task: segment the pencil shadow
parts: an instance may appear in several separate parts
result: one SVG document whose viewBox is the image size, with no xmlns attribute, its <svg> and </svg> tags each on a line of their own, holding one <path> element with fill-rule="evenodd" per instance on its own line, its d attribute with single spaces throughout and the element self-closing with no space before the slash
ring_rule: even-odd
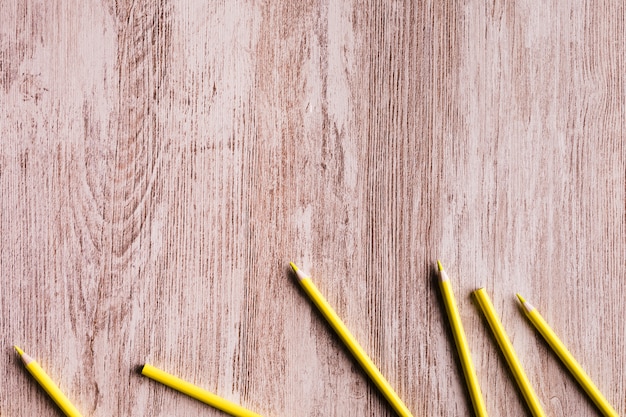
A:
<svg viewBox="0 0 626 417">
<path fill-rule="evenodd" d="M 139 365 L 135 365 L 134 369 L 133 367 L 134 372 L 140 375 L 142 375 L 143 367 L 144 369 L 145 364 L 141 364 Z"/>
<path fill-rule="evenodd" d="M 461 383 L 464 388 L 464 397 L 467 409 L 470 410 L 470 416 L 476 416 L 468 386 L 467 386 L 461 362 L 454 339 L 454 335 L 447 313 L 443 296 L 439 287 L 439 272 L 437 267 L 435 264 L 431 264 L 429 270 L 429 281 L 431 286 L 431 290 L 436 294 L 437 302 L 441 323 L 446 323 L 442 326 L 450 345 L 454 363 L 455 363 Z"/>
<path fill-rule="evenodd" d="M 382 406 L 385 407 L 393 413 L 394 411 L 389 403 L 379 390 L 378 390 L 362 367 L 349 350 L 341 340 L 335 331 L 330 325 L 319 310 L 314 306 L 306 292 L 301 287 L 298 282 L 298 278 L 295 272 L 289 267 L 286 271 L 286 273 L 289 277 L 292 285 L 300 295 L 308 304 L 313 313 L 311 314 L 319 318 L 320 325 L 325 328 L 330 337 L 329 338 L 335 349 L 343 352 L 344 356 L 350 361 L 351 367 L 350 371 L 356 370 L 363 378 L 368 385 L 369 389 L 369 394 L 378 398 Z"/>
<path fill-rule="evenodd" d="M 301 294 L 301 295 L 305 295 L 304 291 L 301 288 L 299 284 L 298 286 L 298 279 L 297 275 L 293 270 L 289 264 L 288 264 L 283 267 L 283 268 L 285 275 L 287 275 L 289 279 L 289 281 L 292 287 L 297 289 Z"/>
<path fill-rule="evenodd" d="M 488 336 L 495 347 L 498 356 L 508 377 L 518 394 L 519 400 L 525 410 L 526 409 L 529 416 L 532 416 L 532 412 L 525 399 L 523 393 L 516 380 L 514 375 L 509 366 L 505 356 L 501 349 L 493 332 L 473 293 L 471 297 L 472 302 L 480 317 L 483 324 L 487 330 Z M 542 407 L 545 405 L 541 402 Z M 500 321 L 502 317 L 499 315 Z"/>
</svg>

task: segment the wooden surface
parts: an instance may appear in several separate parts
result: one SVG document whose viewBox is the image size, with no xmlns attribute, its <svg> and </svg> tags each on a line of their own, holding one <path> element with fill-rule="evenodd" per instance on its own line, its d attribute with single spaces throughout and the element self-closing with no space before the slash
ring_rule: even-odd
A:
<svg viewBox="0 0 626 417">
<path fill-rule="evenodd" d="M 1 1 L 0 6 L 0 328 L 2 336 L 0 416 L 61 415 L 24 369 L 10 347 L 16 343 L 34 356 L 86 416 L 223 416 L 219 412 L 140 376 L 135 369 L 147 361 L 267 416 L 393 416 L 392 411 L 353 362 L 287 271 L 291 259 L 309 273 L 416 416 L 473 415 L 433 271 L 438 257 L 449 270 L 490 416 L 529 415 L 470 291 L 485 285 L 549 417 L 597 416 L 596 410 L 523 316 L 513 295 L 518 291 L 536 305 L 618 411 L 626 413 L 626 285 L 626 148 L 625 9 L 620 1 L 415 2 L 411 1 L 79 1 Z"/>
</svg>

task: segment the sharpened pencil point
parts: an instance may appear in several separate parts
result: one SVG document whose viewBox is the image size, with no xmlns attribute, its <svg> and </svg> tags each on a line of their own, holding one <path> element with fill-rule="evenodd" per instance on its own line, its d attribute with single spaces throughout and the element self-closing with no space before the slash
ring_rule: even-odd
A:
<svg viewBox="0 0 626 417">
<path fill-rule="evenodd" d="M 534 306 L 532 305 L 527 301 L 518 293 L 519 294 L 516 294 L 526 312 L 530 313 L 533 309 L 534 311 Z"/>
<path fill-rule="evenodd" d="M 307 274 L 303 271 L 298 268 L 293 262 L 290 262 L 290 266 L 291 266 L 294 272 L 297 276 L 299 280 L 302 280 L 308 278 Z"/>
<path fill-rule="evenodd" d="M 449 279 L 447 273 L 444 269 L 443 266 L 439 260 L 437 260 L 437 262 L 439 273 L 439 278 L 441 282 L 448 281 Z"/>
<path fill-rule="evenodd" d="M 34 359 L 27 354 L 21 349 L 18 346 L 14 345 L 14 348 L 20 357 L 24 365 L 28 365 L 30 363 L 34 361 Z"/>
</svg>

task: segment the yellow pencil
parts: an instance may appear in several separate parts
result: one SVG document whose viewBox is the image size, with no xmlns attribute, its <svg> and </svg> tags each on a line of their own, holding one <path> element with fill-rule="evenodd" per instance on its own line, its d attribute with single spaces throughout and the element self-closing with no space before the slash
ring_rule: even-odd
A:
<svg viewBox="0 0 626 417">
<path fill-rule="evenodd" d="M 534 417 L 546 417 L 538 398 L 529 381 L 519 361 L 511 343 L 497 315 L 489 297 L 484 288 L 474 291 L 474 294 L 492 330 L 500 348 L 505 357 L 510 368 L 528 406 L 531 412 Z"/>
<path fill-rule="evenodd" d="M 488 415 L 475 371 L 470 352 L 452 288 L 447 274 L 444 269 L 440 261 L 437 261 L 438 267 L 440 274 L 440 286 L 457 349 L 468 388 L 475 412 L 476 417 L 485 417 Z"/>
<path fill-rule="evenodd" d="M 399 416 L 404 417 L 412 417 L 411 413 L 363 349 L 319 291 L 311 279 L 292 262 L 290 264 L 297 276 L 301 286 L 334 330 L 351 353 L 384 396 L 388 401 Z"/>
<path fill-rule="evenodd" d="M 528 318 L 579 383 L 600 410 L 605 417 L 618 417 L 617 413 L 598 389 L 587 374 L 547 323 L 538 311 L 519 294 L 516 294 L 520 301 Z"/>
<path fill-rule="evenodd" d="M 83 417 L 80 413 L 60 390 L 35 360 L 18 347 L 14 346 L 15 350 L 19 355 L 25 366 L 25 367 L 34 378 L 54 401 L 57 405 L 64 413 L 67 417 Z"/>
<path fill-rule="evenodd" d="M 244 408 L 237 404 L 222 398 L 206 390 L 172 375 L 149 364 L 145 364 L 142 369 L 141 373 L 145 376 L 209 405 L 233 416 L 238 417 L 261 417 L 260 415 Z"/>
</svg>

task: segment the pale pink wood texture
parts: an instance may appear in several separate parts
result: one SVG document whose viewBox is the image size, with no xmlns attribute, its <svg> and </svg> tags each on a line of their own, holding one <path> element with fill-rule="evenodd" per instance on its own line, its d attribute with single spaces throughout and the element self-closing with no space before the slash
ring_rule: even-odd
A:
<svg viewBox="0 0 626 417">
<path fill-rule="evenodd" d="M 147 361 L 267 416 L 393 416 L 392 412 L 296 285 L 287 265 L 292 260 L 309 273 L 416 416 L 472 416 L 471 407 L 434 275 L 435 259 L 440 258 L 450 273 L 490 416 L 526 416 L 528 411 L 469 292 L 485 285 L 549 417 L 595 416 L 599 414 L 523 316 L 513 294 L 520 291 L 548 320 L 617 410 L 626 414 L 626 202 L 626 12 L 621 1 L 274 1 L 23 0 L 0 2 L 0 334 L 0 416 L 61 415 L 22 367 L 10 346 L 16 343 L 37 359 L 86 417 L 222 416 L 219 412 L 139 376 L 135 368 Z"/>
</svg>

